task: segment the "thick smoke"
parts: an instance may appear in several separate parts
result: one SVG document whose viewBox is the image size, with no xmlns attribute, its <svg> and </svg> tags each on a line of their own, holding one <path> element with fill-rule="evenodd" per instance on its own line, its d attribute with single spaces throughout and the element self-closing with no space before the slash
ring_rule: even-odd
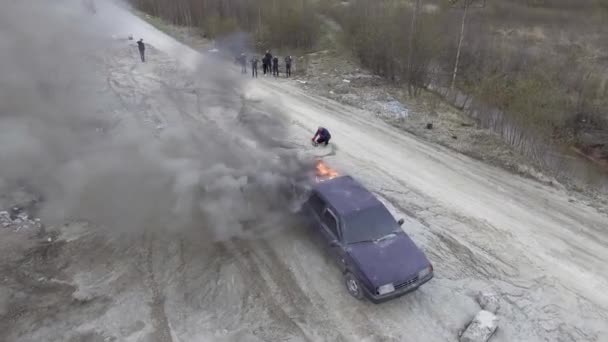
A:
<svg viewBox="0 0 608 342">
<path fill-rule="evenodd" d="M 277 110 L 261 103 L 245 101 L 240 90 L 242 79 L 218 72 L 218 61 L 203 60 L 195 73 L 178 70 L 154 46 L 154 39 L 148 39 L 150 60 L 146 65 L 140 64 L 132 41 L 111 39 L 116 29 L 101 10 L 94 16 L 78 1 L 52 1 L 21 0 L 6 2 L 0 14 L 0 174 L 0 192 L 5 193 L 24 186 L 40 195 L 42 199 L 38 214 L 47 222 L 54 224 L 77 219 L 90 221 L 110 232 L 141 232 L 147 229 L 165 229 L 209 234 L 210 239 L 222 239 L 237 235 L 259 233 L 259 227 L 280 227 L 277 223 L 290 212 L 292 186 L 309 166 L 287 149 L 281 147 L 284 131 Z"/>
</svg>

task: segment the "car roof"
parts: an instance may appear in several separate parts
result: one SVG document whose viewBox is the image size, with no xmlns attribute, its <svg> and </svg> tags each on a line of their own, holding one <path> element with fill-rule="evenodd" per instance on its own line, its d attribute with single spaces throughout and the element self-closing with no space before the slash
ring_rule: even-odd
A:
<svg viewBox="0 0 608 342">
<path fill-rule="evenodd" d="M 350 176 L 343 176 L 319 183 L 314 188 L 318 194 L 342 216 L 348 216 L 348 215 L 365 209 L 378 207 L 383 205 L 371 192 L 366 189 L 359 183 Z"/>
</svg>

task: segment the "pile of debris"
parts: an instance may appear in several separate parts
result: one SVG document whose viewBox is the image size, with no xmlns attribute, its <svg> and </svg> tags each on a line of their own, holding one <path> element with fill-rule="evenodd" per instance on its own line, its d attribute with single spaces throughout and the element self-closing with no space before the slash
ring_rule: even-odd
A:
<svg viewBox="0 0 608 342">
<path fill-rule="evenodd" d="M 459 342 L 488 342 L 498 328 L 498 320 L 496 313 L 500 308 L 500 299 L 496 294 L 487 292 L 480 292 L 477 297 L 477 301 L 480 305 L 481 309 L 469 324 L 464 331 L 460 332 Z"/>
<path fill-rule="evenodd" d="M 402 120 L 406 119 L 409 115 L 409 111 L 402 103 L 398 101 L 390 98 L 388 102 L 378 102 L 378 103 L 384 116 L 391 119 L 397 119 Z"/>
<path fill-rule="evenodd" d="M 24 211 L 18 207 L 14 207 L 10 211 L 0 211 L 0 227 L 6 229 L 10 229 L 17 232 L 21 230 L 38 230 L 42 228 L 42 224 L 40 218 L 30 218 L 28 214 Z"/>
</svg>

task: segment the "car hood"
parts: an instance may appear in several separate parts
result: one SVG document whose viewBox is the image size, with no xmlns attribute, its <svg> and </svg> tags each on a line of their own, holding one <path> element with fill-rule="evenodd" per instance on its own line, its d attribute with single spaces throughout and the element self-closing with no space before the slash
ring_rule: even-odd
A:
<svg viewBox="0 0 608 342">
<path fill-rule="evenodd" d="M 412 278 L 421 270 L 430 264 L 425 255 L 405 233 L 400 233 L 393 237 L 377 242 L 365 242 L 348 245 L 348 253 L 363 274 L 371 283 L 375 287 L 381 286 L 390 283 L 398 284 L 406 281 Z"/>
</svg>

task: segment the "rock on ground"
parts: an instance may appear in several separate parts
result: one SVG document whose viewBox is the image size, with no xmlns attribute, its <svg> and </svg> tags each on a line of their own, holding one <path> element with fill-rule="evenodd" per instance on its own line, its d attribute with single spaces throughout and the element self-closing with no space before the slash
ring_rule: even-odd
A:
<svg viewBox="0 0 608 342">
<path fill-rule="evenodd" d="M 498 296 L 494 293 L 488 292 L 480 292 L 477 297 L 477 301 L 482 309 L 490 312 L 496 314 L 500 307 L 500 300 Z"/>
<path fill-rule="evenodd" d="M 495 332 L 498 327 L 498 318 L 492 313 L 486 310 L 482 310 L 477 314 L 461 336 L 460 338 L 460 342 L 487 342 L 492 336 Z"/>
</svg>

